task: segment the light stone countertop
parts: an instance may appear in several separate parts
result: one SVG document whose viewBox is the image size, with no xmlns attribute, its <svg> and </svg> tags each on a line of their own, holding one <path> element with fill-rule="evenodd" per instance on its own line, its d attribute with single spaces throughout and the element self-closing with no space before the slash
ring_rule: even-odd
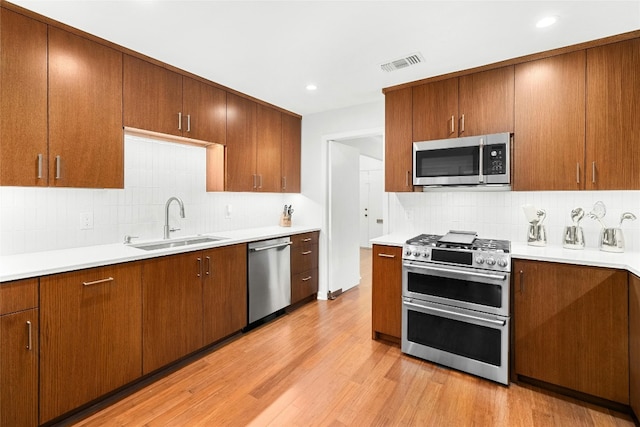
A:
<svg viewBox="0 0 640 427">
<path fill-rule="evenodd" d="M 576 250 L 566 249 L 560 246 L 554 246 L 538 247 L 530 246 L 525 243 L 511 242 L 511 255 L 513 259 L 522 259 L 553 262 L 580 265 L 621 269 L 626 270 L 640 277 L 640 253 L 636 252 L 614 253 L 604 252 L 594 248 L 586 248 L 583 250 Z M 370 240 L 374 244 L 396 246 L 402 246 L 407 239 L 414 237 L 414 234 L 400 233 L 392 233 Z"/>
<path fill-rule="evenodd" d="M 320 227 L 307 227 L 297 226 L 287 227 L 274 226 L 203 234 L 201 235 L 224 238 L 218 241 L 171 248 L 153 250 L 149 251 L 140 249 L 121 243 L 22 254 L 5 256 L 0 256 L 0 283 L 52 274 L 103 266 L 147 259 L 162 256 L 188 252 L 279 237 L 320 230 Z M 133 244 L 149 242 L 149 240 L 135 240 Z M 173 240 L 193 236 L 176 236 Z"/>
</svg>

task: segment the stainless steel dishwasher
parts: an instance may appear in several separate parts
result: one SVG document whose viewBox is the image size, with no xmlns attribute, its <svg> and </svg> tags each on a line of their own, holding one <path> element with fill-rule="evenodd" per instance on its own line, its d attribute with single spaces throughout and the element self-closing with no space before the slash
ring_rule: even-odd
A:
<svg viewBox="0 0 640 427">
<path fill-rule="evenodd" d="M 290 252 L 291 237 L 285 237 L 250 243 L 248 247 L 248 323 L 253 323 L 282 309 L 291 304 Z"/>
</svg>

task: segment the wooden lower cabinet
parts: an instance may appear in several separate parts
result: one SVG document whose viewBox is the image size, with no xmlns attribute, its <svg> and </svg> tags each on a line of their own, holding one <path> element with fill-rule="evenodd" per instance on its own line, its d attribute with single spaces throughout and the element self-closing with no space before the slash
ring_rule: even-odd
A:
<svg viewBox="0 0 640 427">
<path fill-rule="evenodd" d="M 144 262 L 142 271 L 143 283 L 143 374 L 150 373 L 178 359 L 195 351 L 203 346 L 202 325 L 202 280 L 204 260 L 200 252 L 187 253 L 151 259 Z"/>
<path fill-rule="evenodd" d="M 535 261 L 515 260 L 513 264 L 515 350 L 515 374 L 530 378 L 622 404 L 629 405 L 628 285 L 627 272 L 619 270 Z"/>
<path fill-rule="evenodd" d="M 31 279 L 1 284 L 0 285 L 0 427 L 28 427 L 38 425 L 38 356 L 39 352 L 38 339 L 39 322 L 38 297 L 38 279 Z"/>
<path fill-rule="evenodd" d="M 203 332 L 204 346 L 228 336 L 242 329 L 247 323 L 247 247 L 243 244 L 212 249 L 204 252 L 205 267 L 205 277 L 203 287 Z"/>
<path fill-rule="evenodd" d="M 315 232 L 303 233 L 291 236 L 292 243 L 291 250 L 291 304 L 294 304 L 314 295 L 318 293 L 318 264 L 319 232 Z"/>
<path fill-rule="evenodd" d="M 372 330 L 373 340 L 381 337 L 395 339 L 400 341 L 401 333 L 402 257 L 402 247 L 378 245 L 373 244 L 372 275 Z"/>
<path fill-rule="evenodd" d="M 40 283 L 40 423 L 47 422 L 106 394 L 140 377 L 142 373 L 141 323 L 141 267 L 138 262 L 90 269 L 42 277 Z"/>
<path fill-rule="evenodd" d="M 640 417 L 640 278 L 632 274 L 629 274 L 629 370 L 629 381 L 630 405 L 637 418 Z"/>
</svg>

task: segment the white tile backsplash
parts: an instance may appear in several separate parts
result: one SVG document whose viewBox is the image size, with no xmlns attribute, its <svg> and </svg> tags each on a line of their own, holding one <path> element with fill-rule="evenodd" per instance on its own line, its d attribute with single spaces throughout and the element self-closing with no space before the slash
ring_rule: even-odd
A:
<svg viewBox="0 0 640 427">
<path fill-rule="evenodd" d="M 140 137 L 127 135 L 125 139 L 125 189 L 93 189 L 0 187 L 0 255 L 6 255 L 121 242 L 125 234 L 138 236 L 142 239 L 162 238 L 163 234 L 165 203 L 170 196 L 183 198 L 186 217 L 181 219 L 175 202 L 170 207 L 170 225 L 181 229 L 172 236 L 208 233 L 237 229 L 276 225 L 284 204 L 292 204 L 297 208 L 293 220 L 302 225 L 320 224 L 319 216 L 311 208 L 312 203 L 300 194 L 256 193 L 206 193 L 206 153 L 203 147 L 164 142 Z M 82 230 L 80 217 L 83 212 L 93 214 L 93 229 Z M 231 218 L 225 218 L 227 204 L 232 206 Z"/>
<path fill-rule="evenodd" d="M 411 234 L 429 233 L 442 234 L 450 230 L 473 230 L 483 237 L 503 239 L 526 243 L 527 227 L 528 223 L 521 207 L 528 203 L 547 211 L 545 222 L 549 245 L 561 246 L 564 227 L 571 224 L 570 213 L 573 208 L 581 207 L 588 213 L 596 201 L 602 200 L 607 208 L 607 214 L 604 219 L 605 224 L 610 227 L 617 226 L 622 212 L 630 211 L 640 218 L 640 191 L 578 191 L 556 192 L 455 192 L 391 193 L 389 199 L 389 222 L 390 232 L 405 232 Z M 624 231 L 627 251 L 640 250 L 640 220 L 630 222 L 625 222 L 622 227 Z M 585 216 L 581 223 L 585 233 L 586 247 L 598 248 L 600 226 L 597 222 Z"/>
</svg>

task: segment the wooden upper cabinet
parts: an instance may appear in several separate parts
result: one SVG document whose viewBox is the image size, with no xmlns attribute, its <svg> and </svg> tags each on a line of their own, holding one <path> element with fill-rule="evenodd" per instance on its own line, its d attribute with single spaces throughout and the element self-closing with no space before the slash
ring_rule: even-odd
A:
<svg viewBox="0 0 640 427">
<path fill-rule="evenodd" d="M 182 136 L 182 75 L 148 62 L 124 54 L 124 126 L 158 132 L 171 135 Z"/>
<path fill-rule="evenodd" d="M 282 192 L 281 178 L 282 150 L 282 114 L 278 110 L 262 105 L 258 105 L 257 110 L 257 120 L 256 145 L 257 149 L 256 158 L 257 190 L 263 192 Z"/>
<path fill-rule="evenodd" d="M 458 127 L 457 123 L 458 111 L 458 78 L 453 78 L 429 83 L 413 87 L 412 101 L 413 105 L 413 141 L 424 141 L 457 137 Z"/>
<path fill-rule="evenodd" d="M 406 88 L 385 93 L 385 192 L 408 192 L 413 191 L 412 162 L 412 88 Z"/>
<path fill-rule="evenodd" d="M 288 193 L 299 193 L 301 189 L 301 119 L 288 114 L 282 113 L 282 163 L 281 167 L 282 181 L 282 191 Z"/>
<path fill-rule="evenodd" d="M 587 121 L 586 148 L 586 168 L 587 172 L 586 189 L 597 190 L 640 189 L 640 126 L 638 121 L 640 116 L 640 103 L 637 98 L 640 91 L 640 38 L 592 48 L 587 50 L 587 96 L 586 111 Z"/>
<path fill-rule="evenodd" d="M 0 185 L 15 186 L 48 186 L 47 159 L 47 25 L 8 10 L 2 9 L 0 15 Z"/>
<path fill-rule="evenodd" d="M 49 185 L 63 187 L 124 188 L 124 149 L 122 119 L 122 53 L 113 49 L 54 27 L 49 27 Z"/>
<path fill-rule="evenodd" d="M 186 125 L 183 123 L 183 136 L 200 140 L 218 143 L 224 145 L 226 142 L 226 91 L 193 79 L 187 77 L 183 77 L 183 116 L 183 120 L 186 120 Z"/>
<path fill-rule="evenodd" d="M 508 132 L 513 132 L 514 126 L 514 66 L 509 66 L 492 70 L 470 74 L 459 78 L 459 97 L 458 132 L 459 136 L 469 136 Z"/>
<path fill-rule="evenodd" d="M 257 104 L 251 100 L 229 93 L 227 97 L 227 147 L 225 171 L 226 176 L 225 185 L 225 190 L 238 192 L 253 191 L 257 185 L 256 178 L 256 124 Z"/>
<path fill-rule="evenodd" d="M 585 141 L 585 50 L 515 65 L 515 126 L 513 152 L 513 189 L 521 191 L 576 190 L 584 188 L 585 174 L 584 165 Z"/>
</svg>

